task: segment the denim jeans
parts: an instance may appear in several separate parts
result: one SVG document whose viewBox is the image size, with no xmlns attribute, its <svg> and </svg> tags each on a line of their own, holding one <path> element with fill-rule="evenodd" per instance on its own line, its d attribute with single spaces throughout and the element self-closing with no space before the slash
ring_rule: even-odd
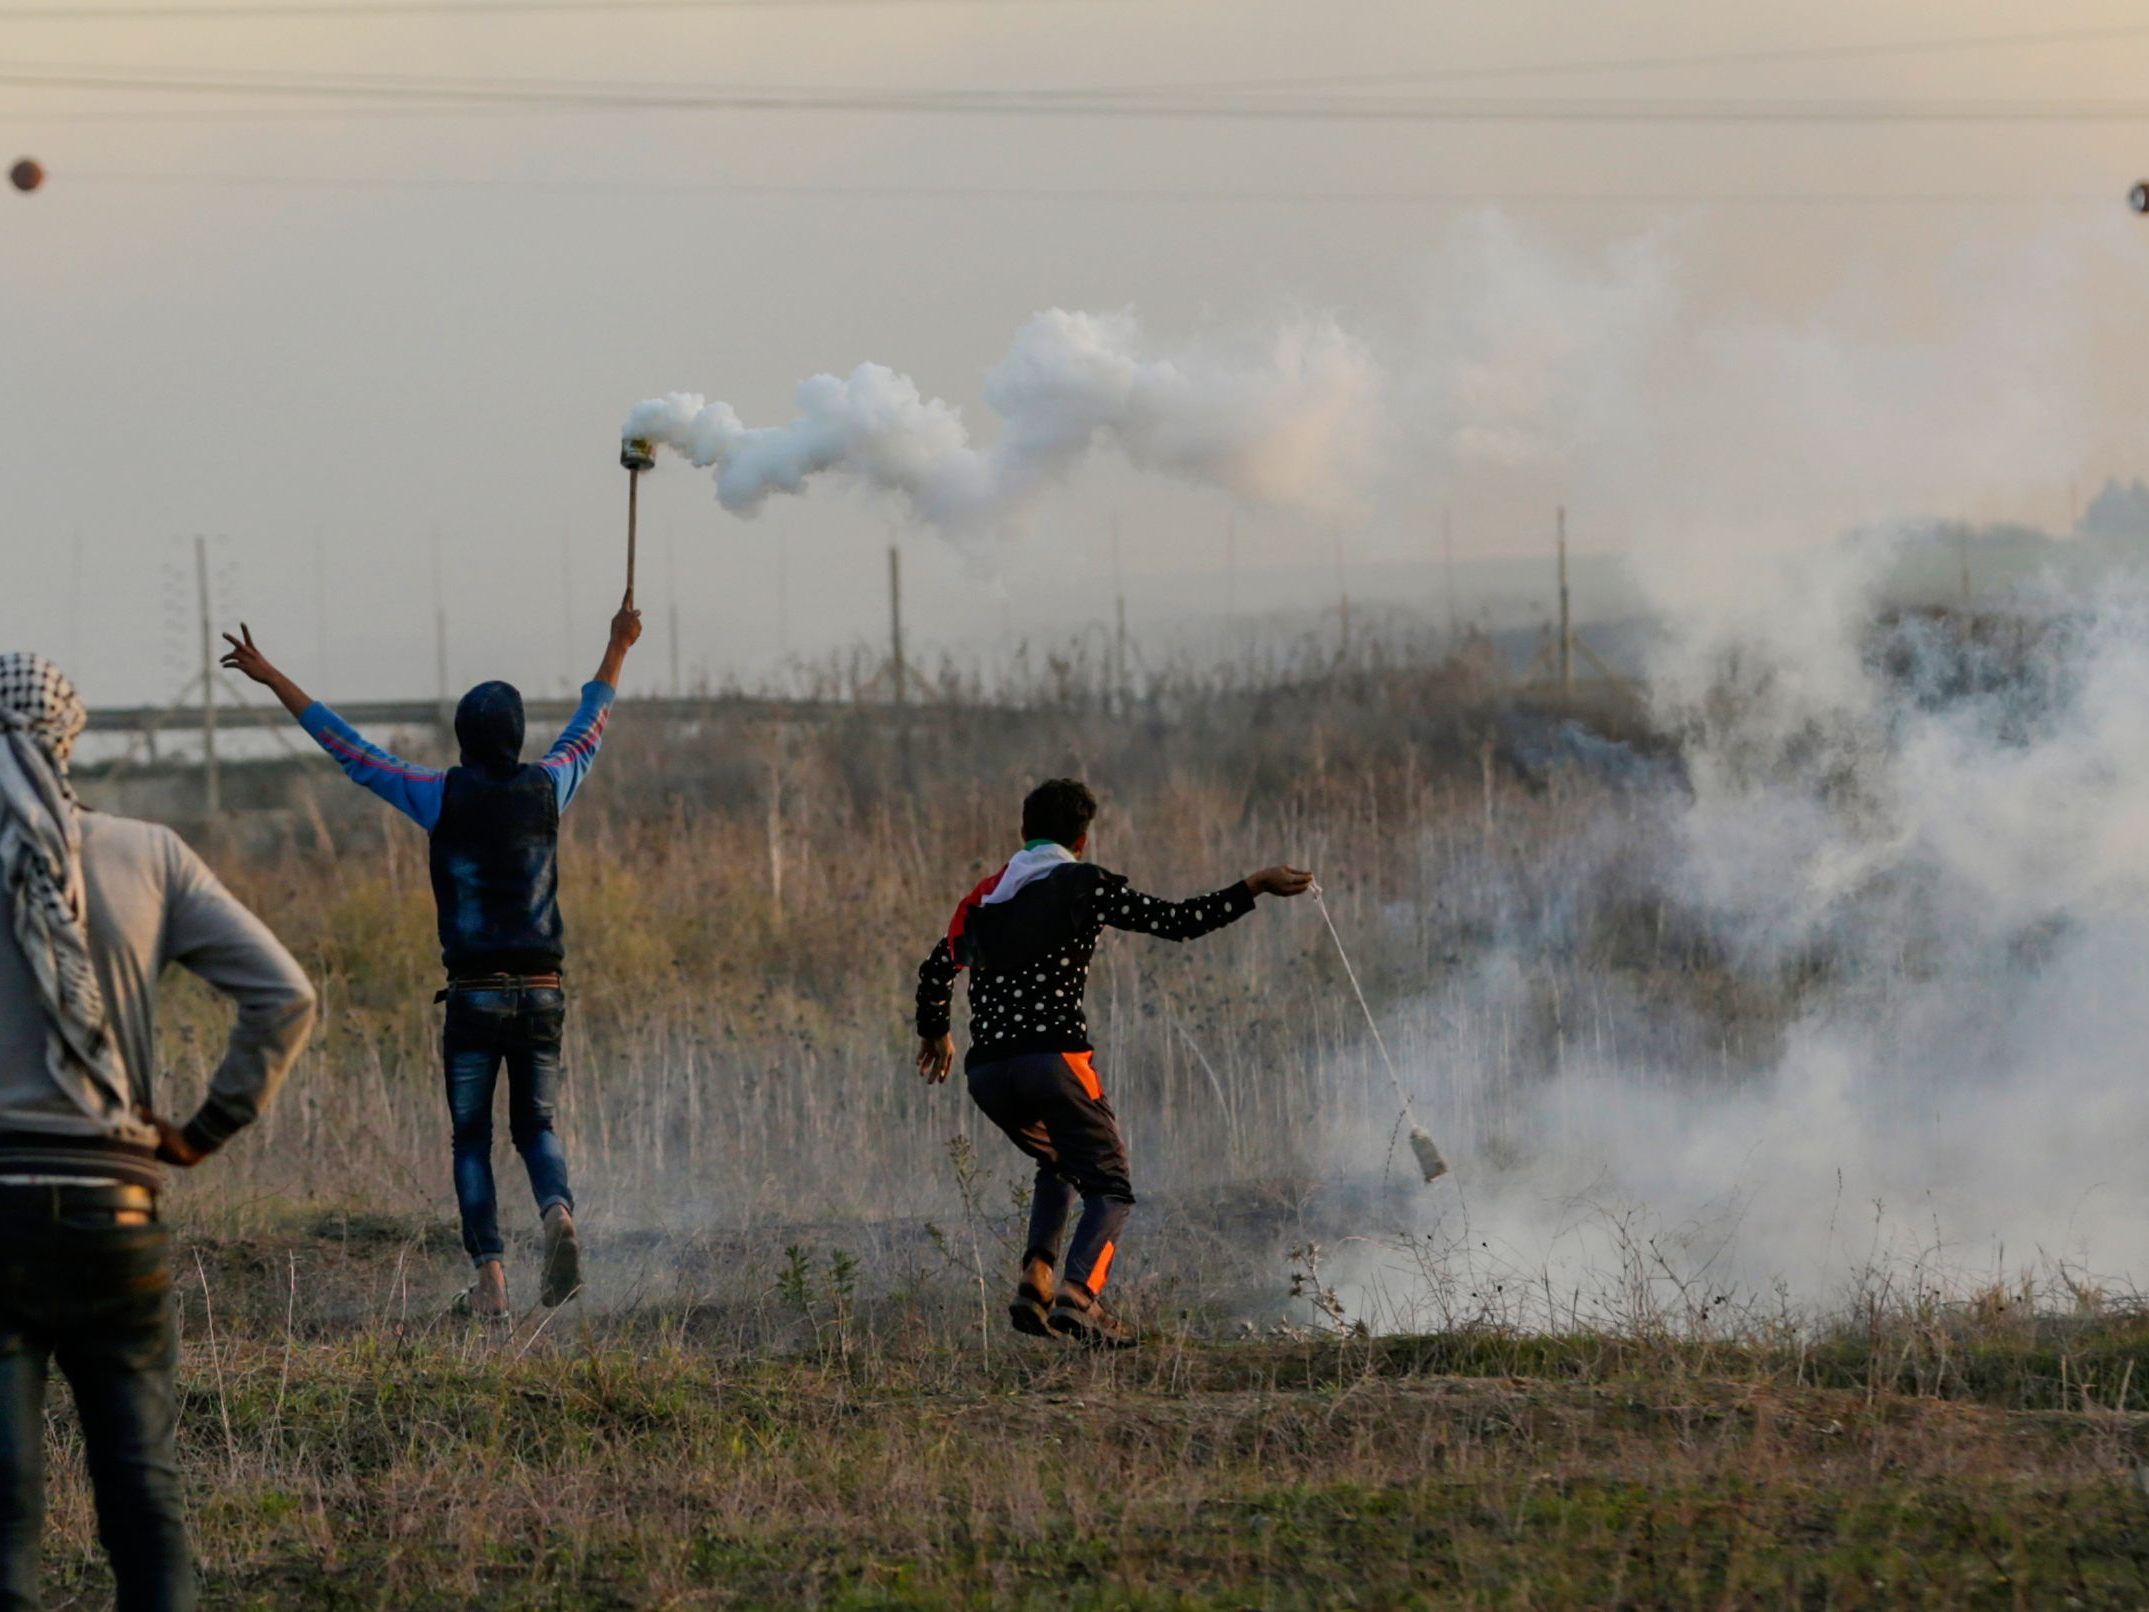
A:
<svg viewBox="0 0 2149 1612">
<path fill-rule="evenodd" d="M 99 1533 L 116 1579 L 118 1612 L 186 1612 L 196 1606 L 193 1564 L 184 1531 L 176 1446 L 177 1333 L 165 1231 L 160 1225 L 117 1226 L 105 1212 L 54 1213 L 61 1194 L 5 1188 L 9 1206 L 0 1212 L 0 1610 L 30 1612 L 39 1606 L 39 1542 L 44 1510 L 44 1407 L 50 1367 L 55 1360 L 72 1387 L 94 1490 Z M 24 1211 L 23 1198 L 49 1204 L 41 1211 Z"/>
<path fill-rule="evenodd" d="M 553 1107 L 560 1074 L 565 999 L 559 988 L 452 990 L 446 1000 L 442 1042 L 447 1098 L 452 1122 L 453 1170 L 465 1248 L 476 1263 L 499 1258 L 503 1251 L 491 1159 L 495 1089 L 503 1062 L 507 1071 L 510 1136 L 524 1163 L 540 1214 L 557 1204 L 572 1208 L 564 1150 L 553 1126 Z"/>
</svg>

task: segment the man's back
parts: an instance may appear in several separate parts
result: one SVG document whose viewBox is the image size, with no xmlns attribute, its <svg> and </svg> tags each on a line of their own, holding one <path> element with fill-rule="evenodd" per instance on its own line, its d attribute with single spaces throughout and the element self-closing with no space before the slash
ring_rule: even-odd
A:
<svg viewBox="0 0 2149 1612">
<path fill-rule="evenodd" d="M 430 838 L 429 859 L 444 963 L 451 978 L 487 973 L 540 974 L 558 970 L 564 957 L 563 926 L 557 902 L 557 854 L 560 808 L 552 774 L 540 764 L 524 764 L 496 776 L 462 765 L 445 775 L 440 814 Z"/>
<path fill-rule="evenodd" d="M 229 1049 L 212 1085 L 207 1123 L 235 1130 L 254 1117 L 280 1084 L 312 1021 L 315 997 L 301 969 L 258 919 L 235 900 L 180 836 L 162 825 L 86 811 L 79 813 L 89 940 L 114 1044 L 136 1102 L 148 1104 L 155 1067 L 155 988 L 166 964 L 180 962 L 235 1001 L 239 1012 Z M 155 1144 L 155 1130 L 131 1115 L 108 1127 L 85 1114 L 47 1072 L 46 1017 L 34 978 L 11 929 L 0 924 L 0 1130 L 103 1137 L 135 1146 Z"/>
</svg>

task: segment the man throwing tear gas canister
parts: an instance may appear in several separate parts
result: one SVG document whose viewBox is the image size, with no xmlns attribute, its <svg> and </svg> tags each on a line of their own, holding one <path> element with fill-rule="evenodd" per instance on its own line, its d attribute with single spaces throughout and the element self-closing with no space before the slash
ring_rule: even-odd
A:
<svg viewBox="0 0 2149 1612">
<path fill-rule="evenodd" d="M 176 1460 L 178 1330 L 158 1201 L 162 1165 L 193 1167 L 254 1119 L 272 1099 L 302 1047 L 315 1014 L 315 993 L 291 956 L 169 828 L 84 810 L 74 796 L 67 763 L 87 716 L 68 678 L 39 656 L 0 654 L 0 1071 L 0 1610 L 26 1612 L 39 1606 L 39 1549 L 44 1503 L 45 1397 L 53 1363 L 71 1382 L 103 1544 L 111 1562 L 120 1612 L 167 1612 L 196 1605 Z M 184 966 L 237 1005 L 236 1020 L 201 1107 L 183 1127 L 158 1118 L 151 1107 L 156 983 L 168 962 Z"/>
<path fill-rule="evenodd" d="M 524 714 L 520 693 L 504 681 L 482 682 L 464 696 L 454 716 L 460 763 L 445 772 L 409 763 L 370 743 L 326 705 L 312 699 L 258 649 L 244 625 L 222 663 L 267 687 L 351 778 L 427 830 L 440 945 L 446 972 L 442 1052 L 452 1131 L 453 1174 L 465 1248 L 477 1270 L 468 1303 L 479 1316 L 501 1320 L 510 1314 L 491 1158 L 494 1098 L 499 1070 L 506 1065 L 510 1132 L 536 1199 L 545 1238 L 540 1300 L 549 1307 L 563 1303 L 581 1288 L 580 1248 L 564 1149 L 554 1127 L 565 1009 L 560 970 L 564 959 L 563 926 L 556 896 L 559 820 L 595 763 L 626 655 L 641 633 L 640 612 L 625 600 L 612 619 L 607 648 L 570 721 L 540 761 L 523 762 Z"/>
<path fill-rule="evenodd" d="M 1266 868 L 1210 895 L 1170 903 L 1134 890 L 1126 879 L 1083 861 L 1098 804 L 1089 787 L 1074 779 L 1054 779 L 1037 786 L 1022 804 L 1023 849 L 962 900 L 946 933 L 920 967 L 916 1003 L 919 1072 L 930 1084 L 945 1081 L 953 1066 L 950 1006 L 958 970 L 970 968 L 971 1046 L 966 1059 L 967 1084 L 975 1103 L 1037 1167 L 1027 1246 L 1010 1318 L 1016 1331 L 1098 1347 L 1127 1347 L 1137 1339 L 1101 1299 L 1134 1198 L 1126 1148 L 1094 1059 L 1084 1007 L 1088 971 L 1098 942 L 1108 927 L 1186 942 L 1224 927 L 1253 912 L 1258 895 L 1297 896 L 1312 887 L 1312 874 L 1285 866 Z M 1081 1212 L 1061 1265 L 1061 1244 L 1079 1201 Z"/>
</svg>

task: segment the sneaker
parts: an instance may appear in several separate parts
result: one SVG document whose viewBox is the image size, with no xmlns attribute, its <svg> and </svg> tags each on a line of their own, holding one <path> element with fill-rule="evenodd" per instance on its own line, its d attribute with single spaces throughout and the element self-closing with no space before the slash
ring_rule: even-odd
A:
<svg viewBox="0 0 2149 1612">
<path fill-rule="evenodd" d="M 1013 1330 L 1023 1335 L 1044 1338 L 1052 1337 L 1050 1313 L 1054 1287 L 1053 1267 L 1050 1261 L 1035 1257 L 1026 1259 L 1015 1299 L 1008 1309 Z"/>
<path fill-rule="evenodd" d="M 556 1307 L 576 1295 L 582 1286 L 579 1240 L 571 1212 L 563 1205 L 556 1204 L 544 1214 L 545 1245 L 540 1300 L 547 1307 Z"/>
<path fill-rule="evenodd" d="M 1123 1349 L 1137 1346 L 1139 1339 L 1133 1330 L 1106 1308 L 1102 1301 L 1084 1293 L 1078 1288 L 1070 1286 L 1059 1293 L 1054 1302 L 1049 1319 L 1050 1328 L 1060 1336 L 1085 1347 L 1095 1349 Z"/>
</svg>

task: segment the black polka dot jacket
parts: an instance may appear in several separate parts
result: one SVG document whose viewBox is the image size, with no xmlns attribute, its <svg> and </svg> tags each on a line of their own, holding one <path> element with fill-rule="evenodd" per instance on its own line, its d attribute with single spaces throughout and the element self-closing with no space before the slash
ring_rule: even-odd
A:
<svg viewBox="0 0 2149 1612">
<path fill-rule="evenodd" d="M 1125 878 L 1087 863 L 1072 863 L 1029 884 L 1008 901 L 987 905 L 985 899 L 1000 882 L 1000 872 L 983 881 L 958 907 L 948 930 L 919 968 L 915 1022 L 920 1037 L 934 1040 L 949 1032 L 953 989 L 960 970 L 971 970 L 969 1066 L 1036 1052 L 1084 1052 L 1092 1050 L 1084 1006 L 1088 972 L 1102 930 L 1113 928 L 1184 942 L 1232 924 L 1255 909 L 1255 895 L 1243 880 L 1225 889 L 1178 903 L 1133 890 Z"/>
</svg>

